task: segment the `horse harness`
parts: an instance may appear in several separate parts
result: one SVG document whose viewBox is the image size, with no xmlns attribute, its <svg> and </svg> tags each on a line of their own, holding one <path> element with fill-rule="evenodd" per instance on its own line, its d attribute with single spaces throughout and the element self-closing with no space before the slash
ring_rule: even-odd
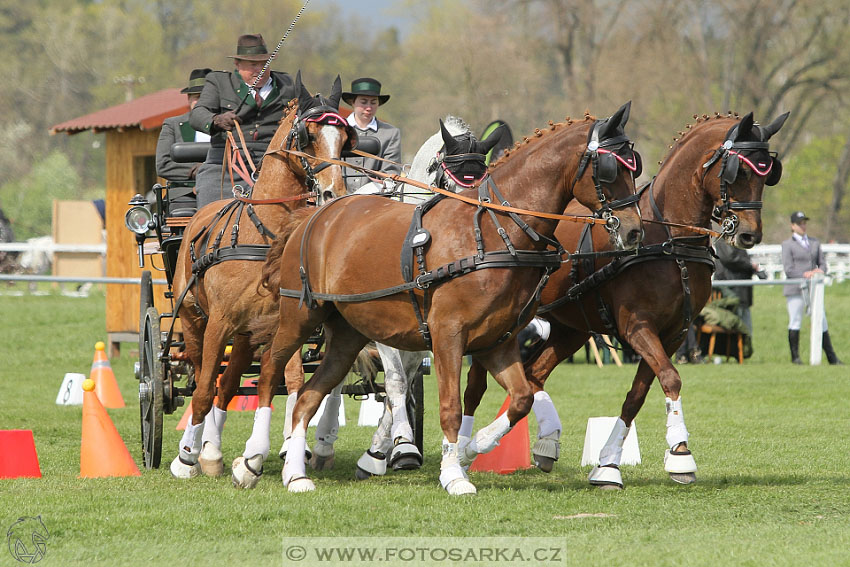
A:
<svg viewBox="0 0 850 567">
<path fill-rule="evenodd" d="M 276 235 L 264 225 L 256 213 L 253 205 L 281 204 L 300 200 L 315 205 L 319 198 L 319 185 L 316 175 L 330 164 L 323 163 L 313 169 L 305 157 L 301 156 L 300 160 L 305 173 L 308 192 L 288 197 L 269 199 L 250 199 L 253 187 L 238 193 L 234 187 L 234 199 L 226 203 L 207 224 L 192 239 L 189 247 L 192 276 L 177 301 L 175 311 L 179 308 L 186 295 L 211 266 L 230 260 L 253 261 L 265 261 L 270 247 L 269 241 L 276 239 Z M 301 153 L 310 142 L 306 126 L 307 121 L 333 125 L 347 125 L 336 109 L 328 105 L 320 105 L 297 115 L 283 145 L 288 149 L 294 145 Z M 265 244 L 242 244 L 238 243 L 241 221 L 244 212 L 263 239 Z M 229 246 L 222 247 L 226 229 L 232 221 Z M 198 315 L 206 320 L 208 316 L 196 301 L 194 307 Z M 279 155 L 278 150 L 269 150 L 264 155 Z M 213 236 L 214 229 L 222 220 L 221 229 Z"/>
<path fill-rule="evenodd" d="M 334 294 L 314 292 L 310 287 L 308 259 L 306 247 L 316 221 L 323 211 L 354 195 L 348 195 L 336 199 L 311 216 L 302 235 L 300 246 L 300 265 L 299 272 L 302 285 L 300 290 L 279 289 L 282 297 L 299 298 L 299 307 L 305 305 L 313 310 L 318 307 L 317 301 L 346 302 L 364 302 L 404 292 L 408 292 L 421 334 L 428 350 L 432 349 L 431 333 L 427 322 L 430 300 L 427 290 L 445 282 L 475 271 L 488 268 L 543 268 L 543 273 L 531 297 L 521 311 L 513 328 L 487 349 L 495 347 L 511 337 L 519 326 L 528 318 L 552 272 L 560 267 L 562 257 L 566 252 L 555 239 L 537 233 L 515 213 L 508 213 L 511 219 L 535 242 L 541 242 L 554 249 L 538 250 L 522 250 L 515 247 L 494 211 L 487 209 L 506 247 L 502 250 L 486 251 L 480 226 L 480 217 L 486 207 L 478 207 L 473 219 L 477 253 L 429 270 L 425 258 L 426 247 L 431 241 L 431 234 L 423 225 L 423 216 L 446 197 L 440 194 L 415 207 L 408 232 L 403 243 L 400 261 L 402 277 L 405 283 L 373 291 L 354 294 Z M 509 206 L 490 177 L 486 176 L 478 189 L 479 201 L 490 202 L 490 193 L 503 204 Z M 425 292 L 421 307 L 414 290 Z"/>
<path fill-rule="evenodd" d="M 674 260 L 679 268 L 683 295 L 683 326 L 677 338 L 681 337 L 686 332 L 694 317 L 690 299 L 691 293 L 688 270 L 686 262 L 695 262 L 707 265 L 714 269 L 713 253 L 703 236 L 691 236 L 673 237 L 669 227 L 665 226 L 668 238 L 662 243 L 642 246 L 633 251 L 618 251 L 594 252 L 589 225 L 582 231 L 577 252 L 570 255 L 573 262 L 569 278 L 574 282 L 565 295 L 550 303 L 539 307 L 538 313 L 545 313 L 569 302 L 578 301 L 588 292 L 595 290 L 598 314 L 609 335 L 617 337 L 620 343 L 627 343 L 619 334 L 611 308 L 602 297 L 598 288 L 630 267 L 640 263 L 666 258 Z M 639 196 L 648 190 L 651 207 L 657 218 L 662 218 L 652 190 L 654 179 L 639 190 Z M 606 256 L 614 256 L 614 260 L 596 271 L 594 265 L 595 259 Z M 582 303 L 579 303 L 587 328 L 591 327 Z M 580 280 L 580 269 L 590 275 Z"/>
</svg>

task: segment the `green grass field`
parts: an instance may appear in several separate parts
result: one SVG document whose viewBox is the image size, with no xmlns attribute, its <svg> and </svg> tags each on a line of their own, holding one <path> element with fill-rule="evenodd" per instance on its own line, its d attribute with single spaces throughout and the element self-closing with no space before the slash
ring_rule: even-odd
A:
<svg viewBox="0 0 850 567">
<path fill-rule="evenodd" d="M 779 288 L 756 288 L 754 356 L 744 364 L 681 365 L 685 414 L 699 471 L 696 485 L 673 485 L 662 468 L 665 417 L 662 392 L 656 383 L 637 422 L 643 464 L 622 469 L 627 488 L 621 492 L 599 491 L 586 484 L 587 467 L 579 467 L 588 416 L 617 415 L 635 366 L 598 368 L 583 361 L 560 366 L 548 387 L 564 425 L 561 459 L 549 476 L 534 469 L 504 476 L 472 472 L 479 495 L 462 499 L 448 497 L 438 484 L 440 437 L 434 375 L 426 379 L 425 466 L 419 471 L 393 474 L 365 482 L 353 481 L 354 463 L 368 445 L 373 429 L 356 427 L 357 403 L 346 397 L 348 425 L 340 430 L 335 471 L 312 474 L 318 490 L 311 494 L 289 495 L 280 482 L 281 462 L 276 457 L 283 420 L 281 400 L 273 418 L 272 456 L 255 491 L 235 491 L 228 477 L 177 482 L 170 477 L 166 463 L 173 458 L 180 433 L 174 429 L 183 410 L 165 417 L 163 469 L 143 472 L 142 478 L 78 479 L 81 409 L 53 404 L 65 372 L 89 373 L 95 341 L 105 340 L 103 292 L 79 299 L 59 295 L 11 297 L 0 297 L 0 429 L 33 429 L 43 478 L 0 480 L 0 529 L 6 530 L 19 516 L 41 516 L 51 535 L 42 565 L 156 565 L 197 563 L 283 565 L 282 538 L 302 536 L 369 536 L 376 545 L 382 536 L 541 536 L 565 548 L 567 565 L 850 565 L 850 465 L 846 437 L 850 374 L 846 366 L 794 367 L 788 361 L 785 305 Z M 138 463 L 141 449 L 131 343 L 111 362 L 128 407 L 108 411 Z M 850 282 L 826 288 L 831 335 L 840 356 L 850 363 Z M 224 433 L 225 462 L 241 454 L 254 415 L 231 412 Z M 493 383 L 479 413 L 478 427 L 494 417 L 505 396 Z M 5 546 L 0 551 L 0 566 L 17 564 Z M 803 332 L 803 359 L 808 357 L 808 332 Z"/>
</svg>

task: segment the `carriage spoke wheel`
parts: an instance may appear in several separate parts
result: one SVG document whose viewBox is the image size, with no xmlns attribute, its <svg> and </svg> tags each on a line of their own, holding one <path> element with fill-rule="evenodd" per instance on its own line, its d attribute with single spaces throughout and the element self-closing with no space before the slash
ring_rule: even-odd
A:
<svg viewBox="0 0 850 567">
<path fill-rule="evenodd" d="M 161 350 L 161 341 L 159 317 L 155 307 L 149 307 L 145 313 L 141 330 L 142 348 L 140 352 L 140 377 L 139 392 L 141 433 L 144 465 L 148 469 L 159 468 L 161 460 L 163 422 L 163 364 L 158 357 Z"/>
<path fill-rule="evenodd" d="M 140 307 L 139 322 L 140 326 L 139 341 L 139 350 L 140 360 L 143 351 L 144 337 L 144 329 L 145 319 L 148 308 L 153 307 L 154 303 L 152 283 L 152 273 L 148 270 L 144 270 L 141 275 L 140 296 Z"/>
</svg>

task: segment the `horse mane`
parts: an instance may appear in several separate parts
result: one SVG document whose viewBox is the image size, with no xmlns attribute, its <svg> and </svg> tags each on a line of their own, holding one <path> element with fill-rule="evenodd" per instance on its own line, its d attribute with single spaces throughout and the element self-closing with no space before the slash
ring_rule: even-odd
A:
<svg viewBox="0 0 850 567">
<path fill-rule="evenodd" d="M 740 119 L 739 112 L 727 111 L 727 113 L 714 112 L 713 115 L 703 114 L 692 114 L 695 120 L 694 124 L 687 123 L 684 130 L 678 132 L 678 135 L 673 137 L 673 143 L 668 146 L 668 152 L 662 159 L 658 161 L 658 165 L 662 165 L 664 161 L 671 157 L 678 149 L 693 137 L 692 133 L 695 127 L 709 122 L 716 119 Z"/>
<path fill-rule="evenodd" d="M 540 138 L 563 128 L 571 126 L 577 122 L 591 122 L 597 119 L 586 110 L 583 119 L 574 120 L 570 116 L 566 116 L 563 122 L 555 123 L 552 120 L 548 121 L 548 126 L 544 131 L 537 127 L 534 131 L 532 136 L 525 136 L 520 140 L 516 141 L 514 145 L 510 148 L 505 149 L 503 155 L 489 166 L 491 170 L 509 160 L 512 153 L 529 144 L 538 142 Z"/>
<path fill-rule="evenodd" d="M 279 299 L 279 262 L 285 246 L 292 233 L 308 216 L 312 215 L 316 210 L 312 207 L 303 207 L 292 211 L 283 226 L 276 238 L 272 243 L 262 268 L 262 274 L 257 289 L 258 294 L 263 295 L 264 289 L 268 291 L 277 299 Z"/>
</svg>

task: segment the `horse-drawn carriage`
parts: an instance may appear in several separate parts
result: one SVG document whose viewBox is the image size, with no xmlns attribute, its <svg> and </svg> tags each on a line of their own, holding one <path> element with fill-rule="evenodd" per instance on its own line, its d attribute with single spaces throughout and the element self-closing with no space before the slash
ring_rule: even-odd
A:
<svg viewBox="0 0 850 567">
<path fill-rule="evenodd" d="M 139 327 L 139 360 L 134 371 L 139 384 L 140 421 L 144 464 L 147 469 L 160 467 L 162 450 L 163 415 L 172 413 L 185 404 L 185 397 L 191 397 L 196 387 L 194 367 L 187 355 L 179 321 L 178 311 L 182 297 L 175 295 L 173 287 L 179 252 L 187 225 L 196 212 L 193 193 L 194 181 L 179 182 L 171 181 L 164 185 L 157 184 L 152 189 L 153 203 L 141 195 L 135 195 L 125 216 L 125 226 L 135 234 L 139 250 L 139 267 L 145 267 L 144 255 L 151 255 L 149 267 L 165 274 L 167 289 L 165 295 L 169 308 L 161 313 L 155 305 L 152 270 L 143 270 L 141 278 Z M 358 400 L 375 393 L 375 400 L 384 401 L 385 387 L 378 374 L 382 371 L 380 360 L 376 358 L 374 372 L 363 370 L 353 372 L 341 392 Z M 407 398 L 407 412 L 411 416 L 416 445 L 422 452 L 423 403 L 423 375 L 430 372 L 430 359 L 423 359 L 414 377 L 413 388 Z M 204 161 L 209 143 L 184 142 L 173 145 L 171 153 L 173 161 L 190 163 Z M 309 375 L 316 369 L 323 353 L 324 339 L 321 327 L 305 345 L 302 355 L 304 372 Z M 239 396 L 257 395 L 257 386 L 249 380 L 246 385 L 240 385 L 236 391 Z M 259 374 L 259 361 L 251 363 L 248 374 Z M 282 382 L 275 393 L 287 396 L 286 385 Z M 224 370 L 229 354 L 228 348 L 220 370 Z"/>
</svg>

